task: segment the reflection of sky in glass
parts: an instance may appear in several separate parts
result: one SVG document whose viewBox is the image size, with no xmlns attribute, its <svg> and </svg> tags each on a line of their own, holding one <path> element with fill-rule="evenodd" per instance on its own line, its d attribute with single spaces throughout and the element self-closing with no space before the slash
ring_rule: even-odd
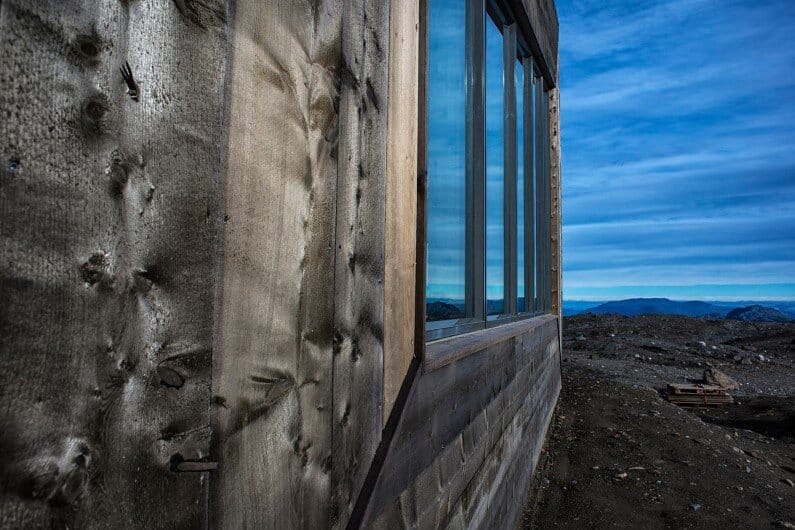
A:
<svg viewBox="0 0 795 530">
<path fill-rule="evenodd" d="M 428 132 L 427 263 L 427 298 L 449 298 L 463 300 L 465 279 L 466 115 L 466 86 L 465 39 L 466 17 L 465 3 L 458 0 L 431 0 L 429 8 Z"/>
<path fill-rule="evenodd" d="M 503 189 L 504 185 L 504 160 L 503 149 L 504 139 L 503 120 L 504 116 L 503 87 L 503 41 L 502 34 L 489 17 L 486 24 L 486 201 L 486 287 L 488 300 L 501 300 L 504 295 L 504 233 Z M 493 307 L 489 314 L 497 314 L 502 312 L 500 307 Z"/>
<path fill-rule="evenodd" d="M 524 265 L 524 210 L 525 206 L 524 195 L 524 120 L 523 92 L 524 86 L 523 68 L 520 61 L 516 61 L 515 68 L 515 80 L 517 105 L 516 109 L 517 129 L 517 213 L 517 264 L 517 310 L 521 312 L 525 311 L 524 300 L 525 296 Z"/>
</svg>

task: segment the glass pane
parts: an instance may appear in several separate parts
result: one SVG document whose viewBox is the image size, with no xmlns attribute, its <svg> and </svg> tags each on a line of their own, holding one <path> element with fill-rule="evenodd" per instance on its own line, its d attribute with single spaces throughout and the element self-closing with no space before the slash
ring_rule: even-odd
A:
<svg viewBox="0 0 795 530">
<path fill-rule="evenodd" d="M 504 191 L 504 132 L 503 128 L 504 104 L 504 90 L 503 39 L 500 31 L 490 18 L 486 24 L 486 52 L 485 57 L 486 67 L 486 246 L 486 271 L 487 315 L 498 315 L 503 313 L 504 301 Z"/>
<path fill-rule="evenodd" d="M 525 191 L 524 180 L 524 90 L 524 73 L 521 61 L 517 61 L 515 65 L 515 79 L 517 106 L 517 143 L 517 260 L 517 309 L 519 313 L 527 311 L 525 304 L 525 235 L 524 210 L 525 206 L 524 195 Z"/>
<path fill-rule="evenodd" d="M 543 101 L 543 90 L 544 86 L 541 78 L 537 77 L 533 80 L 533 101 L 535 112 L 533 123 L 535 134 L 535 139 L 533 143 L 535 172 L 533 179 L 535 186 L 535 204 L 536 208 L 535 237 L 536 258 L 535 265 L 535 302 L 537 311 L 543 309 L 543 287 L 544 249 L 542 245 L 544 238 L 543 226 L 544 214 L 543 196 L 541 192 L 543 188 L 541 159 L 544 149 L 542 144 L 543 138 L 541 133 L 543 112 L 541 105 Z"/>
<path fill-rule="evenodd" d="M 465 33 L 466 23 L 466 3 L 459 0 L 431 0 L 429 7 L 429 46 L 427 130 L 428 165 L 427 216 L 427 321 L 435 321 L 456 319 L 464 316 L 465 279 L 466 209 L 466 53 Z"/>
</svg>

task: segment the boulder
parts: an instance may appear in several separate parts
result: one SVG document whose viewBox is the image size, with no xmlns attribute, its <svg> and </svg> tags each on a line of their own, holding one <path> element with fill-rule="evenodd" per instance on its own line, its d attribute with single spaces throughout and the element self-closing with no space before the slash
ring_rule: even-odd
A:
<svg viewBox="0 0 795 530">
<path fill-rule="evenodd" d="M 725 373 L 715 368 L 709 368 L 705 371 L 703 376 L 705 383 L 722 387 L 729 390 L 738 389 L 739 385 L 738 383 Z"/>
</svg>

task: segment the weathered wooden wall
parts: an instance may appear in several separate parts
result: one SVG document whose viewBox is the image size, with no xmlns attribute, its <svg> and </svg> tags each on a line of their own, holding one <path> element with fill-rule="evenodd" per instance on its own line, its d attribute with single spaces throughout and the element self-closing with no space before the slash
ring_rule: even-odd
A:
<svg viewBox="0 0 795 530">
<path fill-rule="evenodd" d="M 389 213 L 386 217 L 385 263 L 385 314 L 386 332 L 384 354 L 384 422 L 391 411 L 415 353 L 414 334 L 416 281 L 418 134 L 418 120 L 419 6 L 416 2 L 390 2 L 389 28 L 390 34 L 388 94 L 387 182 L 385 211 Z"/>
<path fill-rule="evenodd" d="M 559 24 L 554 0 L 521 0 L 530 25 L 533 31 L 531 46 L 538 49 L 533 51 L 543 57 L 543 61 L 540 65 L 545 74 L 551 76 L 546 80 L 553 85 L 557 84 L 558 74 L 558 46 Z"/>
<path fill-rule="evenodd" d="M 514 520 L 559 386 L 558 320 L 546 316 L 490 331 L 469 344 L 442 341 L 430 348 L 419 372 L 413 341 L 416 258 L 419 9 L 416 3 L 375 0 L 209 0 L 63 1 L 3 0 L 0 4 L 0 233 L 2 237 L 0 341 L 0 527 L 212 527 L 343 528 L 351 521 L 384 526 L 505 526 Z M 136 100 L 129 95 L 119 70 L 128 61 L 139 88 Z M 202 462 L 212 473 L 183 472 L 182 460 Z"/>
<path fill-rule="evenodd" d="M 219 528 L 308 528 L 321 526 L 329 517 L 331 443 L 334 270 L 334 205 L 337 169 L 335 157 L 340 54 L 341 2 L 322 1 L 313 6 L 286 1 L 236 1 L 232 35 L 232 60 L 229 70 L 227 171 L 225 177 L 225 221 L 216 328 L 213 391 L 216 401 L 214 455 L 222 464 L 212 478 L 212 523 Z"/>
<path fill-rule="evenodd" d="M 172 456 L 198 460 L 208 454 L 214 282 L 220 187 L 223 84 L 226 55 L 225 7 L 219 2 L 4 0 L 0 4 L 0 228 L 2 239 L 0 333 L 0 528 L 201 527 L 206 475 L 171 471 Z M 128 61 L 139 88 L 138 102 L 129 96 L 119 68 Z"/>
<path fill-rule="evenodd" d="M 364 519 L 365 524 L 385 528 L 438 528 L 450 526 L 461 528 L 508 528 L 517 520 L 529 478 L 542 445 L 548 422 L 560 388 L 558 319 L 550 315 L 486 331 L 496 339 L 483 334 L 458 337 L 439 342 L 428 348 L 454 354 L 442 357 L 419 374 L 411 390 Z M 463 358 L 453 353 L 462 350 L 472 350 Z"/>
<path fill-rule="evenodd" d="M 563 249 L 562 234 L 562 187 L 561 183 L 562 161 L 560 127 L 560 92 L 558 87 L 549 90 L 550 105 L 549 103 L 550 167 L 551 189 L 552 199 L 551 203 L 552 213 L 551 227 L 552 285 L 552 312 L 562 318 L 562 295 L 563 291 L 562 280 L 562 253 Z"/>
</svg>

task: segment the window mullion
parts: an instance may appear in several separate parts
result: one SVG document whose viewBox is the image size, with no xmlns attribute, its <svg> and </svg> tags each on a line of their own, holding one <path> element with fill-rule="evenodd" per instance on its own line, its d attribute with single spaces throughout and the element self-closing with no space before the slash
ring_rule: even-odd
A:
<svg viewBox="0 0 795 530">
<path fill-rule="evenodd" d="M 467 177 L 466 282 L 466 307 L 468 315 L 479 321 L 485 320 L 486 309 L 485 272 L 485 238 L 486 234 L 485 197 L 485 27 L 485 0 L 468 0 L 467 7 Z"/>
<path fill-rule="evenodd" d="M 517 55 L 516 25 L 512 24 L 503 27 L 503 59 L 504 71 L 503 75 L 504 87 L 504 160 L 503 213 L 504 221 L 503 226 L 504 248 L 504 313 L 508 315 L 515 315 L 517 306 L 517 232 L 516 228 L 517 218 L 517 107 L 514 69 Z"/>
<path fill-rule="evenodd" d="M 533 56 L 523 60 L 524 76 L 523 94 L 524 98 L 523 110 L 524 114 L 524 147 L 524 175 L 520 176 L 524 181 L 524 234 L 524 245 L 525 265 L 524 269 L 525 285 L 525 311 L 532 313 L 536 311 L 534 302 L 536 281 L 535 274 L 536 251 L 535 244 L 535 216 L 536 208 L 534 192 L 535 186 L 534 180 L 536 161 L 534 156 L 535 150 L 536 133 L 534 121 L 535 114 L 533 93 L 534 89 L 534 73 L 535 69 Z"/>
<path fill-rule="evenodd" d="M 535 138 L 535 154 L 534 158 L 535 166 L 534 184 L 536 201 L 535 238 L 536 256 L 535 277 L 536 295 L 534 299 L 534 308 L 536 312 L 543 311 L 543 282 L 544 254 L 543 250 L 544 244 L 543 224 L 544 214 L 543 173 L 543 138 L 541 133 L 543 120 L 542 113 L 543 80 L 534 76 L 534 96 L 535 118 L 534 122 Z"/>
</svg>

